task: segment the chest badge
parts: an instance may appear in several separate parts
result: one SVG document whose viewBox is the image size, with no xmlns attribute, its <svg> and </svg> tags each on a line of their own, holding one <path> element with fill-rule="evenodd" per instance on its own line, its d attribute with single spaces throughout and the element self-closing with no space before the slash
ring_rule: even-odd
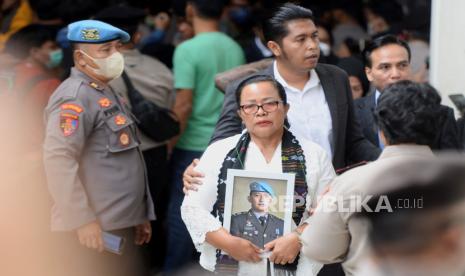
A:
<svg viewBox="0 0 465 276">
<path fill-rule="evenodd" d="M 120 140 L 121 145 L 125 146 L 129 145 L 130 141 L 129 135 L 125 132 L 121 133 L 121 134 L 119 138 L 119 142 Z"/>
<path fill-rule="evenodd" d="M 126 118 L 122 115 L 119 115 L 115 116 L 114 120 L 116 125 L 120 125 L 118 126 L 126 124 Z"/>
<path fill-rule="evenodd" d="M 98 102 L 101 107 L 106 108 L 110 106 L 111 106 L 112 102 L 107 98 L 106 97 L 104 98 L 99 99 L 99 101 Z"/>
</svg>

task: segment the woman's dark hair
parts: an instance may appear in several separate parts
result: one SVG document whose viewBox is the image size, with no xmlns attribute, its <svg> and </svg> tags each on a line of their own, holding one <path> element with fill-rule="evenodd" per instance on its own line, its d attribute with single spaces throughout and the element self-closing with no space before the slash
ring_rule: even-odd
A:
<svg viewBox="0 0 465 276">
<path fill-rule="evenodd" d="M 336 65 L 347 73 L 349 77 L 353 76 L 358 78 L 362 86 L 363 92 L 363 96 L 365 96 L 369 89 L 369 82 L 366 76 L 366 75 L 362 62 L 357 58 L 353 56 L 350 57 L 342 58 L 341 57 L 338 61 Z"/>
<path fill-rule="evenodd" d="M 263 31 L 266 42 L 270 41 L 274 41 L 280 44 L 282 40 L 288 33 L 287 23 L 290 21 L 300 19 L 308 19 L 313 21 L 314 19 L 312 11 L 303 7 L 291 3 L 287 3 L 282 6 L 278 8 L 271 18 L 269 18 L 263 27 Z"/>
<path fill-rule="evenodd" d="M 242 80 L 237 87 L 235 97 L 236 95 L 236 102 L 238 107 L 240 106 L 240 102 L 242 91 L 244 87 L 250 84 L 262 82 L 269 82 L 275 87 L 278 92 L 279 97 L 282 101 L 284 106 L 285 105 L 287 104 L 287 99 L 285 91 L 283 86 L 273 77 L 269 75 L 253 75 Z"/>
<path fill-rule="evenodd" d="M 392 44 L 396 44 L 400 46 L 405 48 L 408 54 L 408 60 L 410 63 L 411 57 L 411 51 L 409 45 L 403 40 L 393 35 L 386 35 L 377 38 L 371 41 L 366 43 L 365 47 L 362 53 L 363 61 L 365 66 L 371 68 L 372 64 L 371 55 L 373 51 L 384 46 Z"/>
<path fill-rule="evenodd" d="M 55 41 L 55 37 L 56 33 L 49 27 L 44 25 L 35 24 L 31 24 L 21 29 L 12 35 L 10 37 L 6 43 L 5 47 L 5 51 L 10 54 L 20 59 L 24 59 L 28 57 L 32 48 L 39 48 L 48 41 Z"/>
<path fill-rule="evenodd" d="M 432 146 L 440 130 L 441 105 L 440 107 L 441 98 L 436 90 L 428 84 L 421 84 L 406 80 L 398 82 L 387 87 L 382 93 L 380 97 L 374 114 L 375 120 L 380 130 L 382 130 L 389 144 L 393 145 L 407 143 Z"/>
</svg>

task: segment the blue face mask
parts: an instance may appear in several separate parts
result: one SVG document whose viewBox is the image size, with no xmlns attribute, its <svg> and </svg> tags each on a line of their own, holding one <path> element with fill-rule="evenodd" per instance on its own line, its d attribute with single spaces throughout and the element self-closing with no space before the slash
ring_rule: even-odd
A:
<svg viewBox="0 0 465 276">
<path fill-rule="evenodd" d="M 46 67 L 50 69 L 58 67 L 61 63 L 63 59 L 63 51 L 60 49 L 59 49 L 49 52 L 49 61 L 46 65 Z"/>
</svg>

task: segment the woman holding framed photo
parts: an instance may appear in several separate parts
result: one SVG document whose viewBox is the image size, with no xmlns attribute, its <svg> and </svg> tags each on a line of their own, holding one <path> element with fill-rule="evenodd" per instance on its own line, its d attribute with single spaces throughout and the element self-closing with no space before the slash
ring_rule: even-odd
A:
<svg viewBox="0 0 465 276">
<path fill-rule="evenodd" d="M 322 265 L 304 257 L 298 258 L 301 247 L 299 235 L 306 226 L 305 221 L 311 209 L 315 207 L 317 196 L 321 194 L 335 175 L 331 161 L 324 150 L 315 143 L 294 136 L 285 126 L 285 120 L 289 107 L 284 89 L 273 77 L 266 75 L 254 75 L 241 81 L 236 92 L 236 98 L 239 108 L 237 112 L 246 128 L 243 133 L 215 142 L 207 148 L 195 169 L 203 173 L 205 177 L 197 191 L 190 192 L 185 198 L 181 208 L 182 217 L 197 249 L 201 254 L 200 263 L 205 269 L 221 273 L 266 275 L 269 269 L 276 275 L 306 275 L 317 274 Z M 263 248 L 259 248 L 250 241 L 230 234 L 222 225 L 224 216 L 226 181 L 228 169 L 240 169 L 250 171 L 276 173 L 291 173 L 295 175 L 294 192 L 293 231 L 265 244 Z M 229 255 L 217 254 L 217 250 L 221 250 Z"/>
</svg>

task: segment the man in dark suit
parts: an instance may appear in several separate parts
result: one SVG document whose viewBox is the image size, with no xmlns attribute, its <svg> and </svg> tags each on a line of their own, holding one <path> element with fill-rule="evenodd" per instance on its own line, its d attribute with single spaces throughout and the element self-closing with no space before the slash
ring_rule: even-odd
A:
<svg viewBox="0 0 465 276">
<path fill-rule="evenodd" d="M 367 44 L 363 52 L 363 56 L 365 65 L 365 71 L 368 79 L 371 83 L 375 90 L 367 96 L 354 101 L 356 115 L 362 127 L 363 135 L 374 145 L 382 149 L 384 146 L 380 140 L 378 128 L 374 123 L 373 114 L 378 99 L 383 90 L 388 85 L 403 80 L 409 79 L 411 72 L 410 63 L 411 53 L 408 44 L 404 41 L 392 35 L 387 35 L 378 38 Z M 461 149 L 458 137 L 458 132 L 453 111 L 450 107 L 441 105 L 441 130 L 431 148 L 434 149 Z"/>
<path fill-rule="evenodd" d="M 344 72 L 335 66 L 323 64 L 317 64 L 320 52 L 319 48 L 318 31 L 314 23 L 312 12 L 302 7 L 288 3 L 279 8 L 272 18 L 264 26 L 264 34 L 268 46 L 275 56 L 275 61 L 271 66 L 258 73 L 274 76 L 284 87 L 290 103 L 290 109 L 288 116 L 291 131 L 298 136 L 309 139 L 323 147 L 332 158 L 334 167 L 339 168 L 346 166 L 349 159 L 355 162 L 366 160 L 375 160 L 381 152 L 363 137 L 359 124 L 355 119 L 352 96 L 347 76 Z M 235 102 L 235 91 L 239 82 L 237 81 L 228 85 L 221 115 L 212 138 L 212 142 L 221 139 L 226 138 L 241 132 L 241 123 L 237 113 L 238 108 Z"/>
<path fill-rule="evenodd" d="M 274 194 L 272 187 L 263 181 L 255 181 L 249 184 L 250 192 L 248 200 L 251 204 L 251 208 L 246 212 L 237 213 L 232 215 L 231 222 L 230 233 L 233 235 L 244 238 L 250 241 L 260 248 L 264 248 L 264 245 L 283 235 L 284 221 L 281 219 L 269 213 L 269 207 L 272 201 Z"/>
</svg>

